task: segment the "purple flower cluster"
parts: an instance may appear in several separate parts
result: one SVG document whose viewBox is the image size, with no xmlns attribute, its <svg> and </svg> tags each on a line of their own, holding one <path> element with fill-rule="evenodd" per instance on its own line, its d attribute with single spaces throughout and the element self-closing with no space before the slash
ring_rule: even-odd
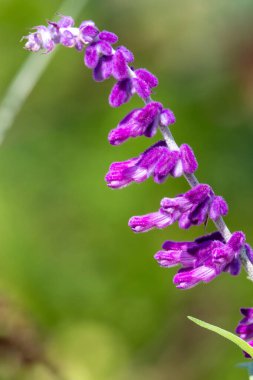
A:
<svg viewBox="0 0 253 380">
<path fill-rule="evenodd" d="M 177 265 L 181 265 L 181 269 L 177 273 L 174 278 L 174 284 L 179 288 L 184 289 L 188 289 L 196 285 L 201 282 L 208 282 L 212 280 L 222 272 L 226 271 L 231 273 L 233 275 L 237 275 L 240 271 L 240 266 L 239 253 L 245 242 L 245 235 L 241 232 L 234 232 L 226 244 L 222 236 L 218 231 L 197 239 L 193 242 L 182 242 L 166 241 L 163 245 L 163 250 L 156 253 L 155 258 L 161 267 L 172 267 Z"/>
<path fill-rule="evenodd" d="M 136 232 L 143 232 L 155 228 L 164 228 L 178 221 L 179 228 L 186 229 L 194 225 L 206 224 L 209 218 L 213 220 L 220 231 L 197 239 L 193 242 L 178 243 L 169 241 L 163 244 L 163 250 L 156 253 L 155 258 L 161 266 L 168 267 L 181 264 L 181 268 L 173 280 L 176 286 L 183 289 L 190 288 L 201 282 L 209 282 L 225 270 L 233 275 L 238 274 L 240 269 L 240 254 L 242 250 L 246 252 L 247 259 L 253 263 L 253 256 L 251 248 L 245 242 L 245 236 L 241 231 L 230 234 L 222 218 L 228 211 L 227 203 L 221 196 L 217 196 L 208 184 L 199 184 L 193 173 L 197 170 L 198 165 L 192 149 L 186 143 L 178 147 L 171 134 L 169 128 L 175 121 L 175 117 L 172 111 L 161 104 L 151 99 L 152 89 L 158 85 L 158 80 L 152 73 L 143 68 L 135 68 L 131 66 L 134 60 L 133 53 L 123 46 L 113 47 L 118 41 L 117 35 L 108 31 L 100 31 L 92 21 L 83 21 L 79 27 L 74 27 L 74 20 L 70 17 L 62 16 L 58 22 L 48 22 L 48 26 L 36 26 L 34 32 L 25 37 L 27 41 L 25 45 L 25 49 L 35 52 L 42 50 L 48 53 L 58 44 L 76 48 L 80 53 L 85 47 L 84 60 L 85 65 L 93 71 L 93 77 L 95 81 L 103 81 L 111 77 L 116 80 L 109 96 L 109 104 L 113 107 L 117 107 L 129 101 L 135 93 L 144 100 L 145 106 L 133 110 L 122 119 L 115 129 L 111 130 L 108 137 L 110 144 L 119 145 L 131 138 L 142 136 L 150 138 L 154 136 L 159 128 L 162 133 L 165 141 L 160 141 L 151 146 L 138 156 L 121 162 L 116 162 L 111 165 L 105 179 L 110 188 L 122 188 L 133 182 L 142 182 L 152 176 L 155 182 L 160 183 L 164 182 L 167 177 L 178 177 L 184 174 L 192 189 L 173 198 L 163 198 L 158 211 L 141 216 L 135 216 L 130 219 L 129 226 Z M 224 225 L 228 232 L 224 233 Z"/>
<path fill-rule="evenodd" d="M 126 161 L 113 163 L 110 168 L 105 178 L 109 187 L 114 188 L 122 188 L 133 182 L 139 183 L 144 181 L 151 176 L 153 176 L 155 182 L 160 183 L 164 182 L 168 176 L 178 177 L 185 173 L 191 174 L 196 170 L 198 165 L 192 149 L 187 144 L 183 144 L 178 152 L 177 150 L 170 151 L 164 141 L 159 141 L 137 157 L 132 158 Z"/>
<path fill-rule="evenodd" d="M 243 318 L 239 323 L 236 329 L 236 333 L 240 336 L 240 338 L 246 341 L 249 345 L 253 347 L 253 308 L 241 308 L 241 313 L 243 316 Z M 245 357 L 250 358 L 250 355 L 245 352 L 244 353 Z"/>
<path fill-rule="evenodd" d="M 48 53 L 52 51 L 58 43 L 66 47 L 75 47 L 78 51 L 82 51 L 86 47 L 84 58 L 84 62 L 87 67 L 93 70 L 93 78 L 97 81 L 102 81 L 107 79 L 112 76 L 118 81 L 113 87 L 109 97 L 109 102 L 112 107 L 117 107 L 129 101 L 132 96 L 136 93 L 143 99 L 147 99 L 151 96 L 152 89 L 158 85 L 158 81 L 156 77 L 147 70 L 142 68 L 135 70 L 127 66 L 134 61 L 133 53 L 123 46 L 116 47 L 116 51 L 112 46 L 118 41 L 117 35 L 108 31 L 100 31 L 95 25 L 94 21 L 83 21 L 79 27 L 74 27 L 74 20 L 70 17 L 62 16 L 58 22 L 48 22 L 48 26 L 39 26 L 35 27 L 36 31 L 23 38 L 27 39 L 25 46 L 26 49 L 36 53 L 42 49 Z"/>
<path fill-rule="evenodd" d="M 164 228 L 178 221 L 180 228 L 187 229 L 193 225 L 199 225 L 203 223 L 206 223 L 209 217 L 214 220 L 217 220 L 221 216 L 227 214 L 228 210 L 227 204 L 223 198 L 219 196 L 215 196 L 213 191 L 209 185 L 203 184 L 199 184 L 190 190 L 173 198 L 163 198 L 161 202 L 161 208 L 156 212 L 140 216 L 135 216 L 130 219 L 129 225 L 134 232 L 145 232 L 154 228 Z"/>
<path fill-rule="evenodd" d="M 164 109 L 161 103 L 152 101 L 147 104 L 143 108 L 135 109 L 128 114 L 118 125 L 118 126 L 109 133 L 109 142 L 113 145 L 119 145 L 121 144 L 130 138 L 138 137 L 143 135 L 147 137 L 152 137 L 155 135 L 160 124 L 164 126 L 168 126 L 175 123 L 175 118 L 173 112 L 168 109 Z"/>
</svg>

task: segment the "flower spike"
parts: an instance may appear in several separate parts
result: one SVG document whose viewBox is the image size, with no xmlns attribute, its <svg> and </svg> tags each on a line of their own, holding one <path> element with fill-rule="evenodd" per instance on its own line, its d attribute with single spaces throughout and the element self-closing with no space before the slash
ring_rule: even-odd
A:
<svg viewBox="0 0 253 380">
<path fill-rule="evenodd" d="M 163 251 L 159 251 L 155 257 L 161 266 L 170 266 L 179 264 L 183 266 L 173 280 L 179 288 L 189 288 L 201 282 L 208 282 L 214 278 L 222 272 L 227 271 L 234 275 L 239 272 L 242 262 L 249 276 L 253 281 L 253 250 L 245 241 L 245 235 L 239 231 L 231 234 L 222 218 L 228 211 L 227 202 L 220 196 L 216 196 L 210 186 L 206 184 L 200 184 L 194 174 L 197 169 L 198 164 L 192 149 L 188 144 L 182 144 L 179 148 L 174 139 L 169 128 L 176 121 L 173 112 L 151 98 L 153 88 L 158 87 L 158 80 L 151 72 L 144 68 L 134 68 L 128 65 L 133 64 L 134 58 L 133 53 L 124 46 L 114 46 L 118 41 L 118 36 L 110 31 L 104 30 L 100 31 L 93 21 L 87 20 L 75 27 L 73 17 L 60 15 L 59 22 L 48 21 L 48 26 L 35 26 L 35 32 L 31 33 L 26 37 L 25 49 L 35 52 L 42 51 L 49 53 L 59 44 L 69 48 L 74 48 L 81 53 L 84 49 L 84 64 L 92 70 L 94 80 L 100 82 L 112 77 L 116 80 L 109 95 L 109 104 L 113 107 L 118 107 L 128 102 L 135 93 L 144 101 L 144 106 L 133 110 L 110 132 L 108 138 L 111 145 L 119 145 L 131 138 L 142 136 L 150 138 L 154 136 L 159 128 L 164 140 L 154 144 L 138 156 L 121 162 L 116 162 L 111 165 L 105 179 L 110 188 L 122 188 L 133 182 L 139 183 L 152 176 L 155 182 L 160 183 L 164 182 L 167 177 L 179 177 L 183 174 L 192 189 L 173 198 L 162 198 L 160 209 L 156 212 L 130 218 L 129 225 L 134 232 L 143 232 L 155 228 L 163 228 L 177 222 L 180 228 L 186 229 L 195 225 L 206 224 L 208 219 L 212 219 L 219 232 L 197 239 L 193 242 L 180 243 L 170 242 L 165 243 Z"/>
</svg>

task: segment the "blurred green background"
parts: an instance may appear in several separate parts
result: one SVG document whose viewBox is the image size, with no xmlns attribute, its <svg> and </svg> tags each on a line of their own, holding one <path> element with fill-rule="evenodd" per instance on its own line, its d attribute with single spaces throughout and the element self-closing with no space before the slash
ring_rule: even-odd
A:
<svg viewBox="0 0 253 380">
<path fill-rule="evenodd" d="M 166 239 L 192 239 L 204 233 L 203 227 L 181 232 L 177 226 L 140 235 L 133 234 L 127 226 L 128 217 L 156 210 L 162 196 L 173 196 L 188 189 L 184 179 L 170 180 L 159 186 L 151 180 L 119 191 L 108 189 L 103 179 L 111 162 L 123 160 L 136 155 L 151 144 L 150 140 L 142 138 L 130 141 L 120 147 L 110 147 L 106 136 L 131 108 L 142 105 L 138 98 L 118 109 L 110 109 L 107 99 L 113 81 L 100 84 L 94 83 L 90 71 L 83 66 L 83 54 L 70 49 L 60 48 L 20 113 L 0 150 L 0 380 L 47 380 L 61 378 L 67 380 L 154 380 L 247 379 L 246 371 L 235 368 L 235 364 L 243 360 L 240 350 L 222 339 L 198 328 L 185 318 L 192 315 L 233 331 L 239 319 L 239 307 L 252 305 L 252 286 L 243 273 L 235 279 L 226 274 L 207 285 L 201 285 L 189 291 L 176 290 L 171 281 L 176 270 L 160 269 L 152 257 Z M 120 36 L 120 41 L 135 53 L 137 67 L 146 67 L 158 76 L 160 84 L 153 97 L 173 109 L 177 117 L 173 132 L 178 144 L 186 142 L 192 145 L 200 164 L 197 175 L 201 181 L 210 183 L 218 194 L 223 194 L 231 207 L 226 220 L 231 230 L 243 230 L 247 235 L 248 243 L 253 244 L 252 202 L 253 168 L 253 2 L 249 0 L 155 0 L 88 0 L 77 20 L 93 19 L 101 29 L 111 30 Z M 0 96 L 4 96 L 10 82 L 30 54 L 22 49 L 20 38 L 34 25 L 42 24 L 58 10 L 61 1 L 0 0 L 1 63 L 0 80 Z M 50 364 L 45 363 L 45 356 L 59 372 L 54 374 Z M 210 222 L 206 231 L 212 231 L 213 227 Z"/>
</svg>

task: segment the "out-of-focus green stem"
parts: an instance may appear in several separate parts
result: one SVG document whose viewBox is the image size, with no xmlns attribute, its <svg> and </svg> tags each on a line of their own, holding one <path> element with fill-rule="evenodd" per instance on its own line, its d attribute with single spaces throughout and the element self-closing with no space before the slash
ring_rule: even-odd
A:
<svg viewBox="0 0 253 380">
<path fill-rule="evenodd" d="M 33 90 L 45 70 L 56 53 L 57 49 L 46 56 L 36 55 L 30 55 L 25 61 L 9 86 L 3 99 L 0 105 L 0 145 L 3 141 L 7 131 L 11 128 L 18 114 L 26 100 Z M 78 16 L 82 9 L 86 4 L 88 0 L 65 0 L 60 8 L 57 12 L 59 14 L 63 14 L 70 15 L 74 18 Z"/>
</svg>

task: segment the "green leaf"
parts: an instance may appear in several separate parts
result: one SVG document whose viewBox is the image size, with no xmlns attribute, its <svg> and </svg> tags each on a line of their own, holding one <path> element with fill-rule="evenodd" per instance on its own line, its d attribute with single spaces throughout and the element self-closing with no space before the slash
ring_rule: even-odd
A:
<svg viewBox="0 0 253 380">
<path fill-rule="evenodd" d="M 231 341 L 241 348 L 242 350 L 246 352 L 252 357 L 253 357 L 253 347 L 250 346 L 247 342 L 240 338 L 236 335 L 223 329 L 205 322 L 195 318 L 188 316 L 188 319 L 200 326 L 204 328 L 212 331 L 222 336 Z"/>
</svg>

